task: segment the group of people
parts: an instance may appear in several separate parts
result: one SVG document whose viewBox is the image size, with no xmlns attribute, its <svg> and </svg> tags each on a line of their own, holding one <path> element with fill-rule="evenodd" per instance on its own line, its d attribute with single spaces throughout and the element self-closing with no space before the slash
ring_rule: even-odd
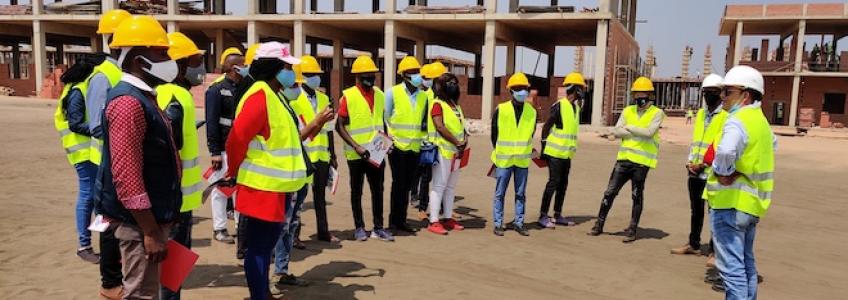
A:
<svg viewBox="0 0 848 300">
<path fill-rule="evenodd" d="M 181 292 L 159 287 L 159 264 L 167 255 L 166 241 L 172 240 L 191 248 L 192 213 L 208 194 L 211 203 L 213 238 L 219 242 L 237 244 L 236 257 L 242 259 L 251 299 L 270 299 L 281 292 L 281 286 L 308 284 L 288 272 L 290 252 L 299 242 L 300 212 L 311 185 L 319 240 L 334 243 L 339 241 L 328 229 L 325 190 L 337 167 L 333 131 L 341 138 L 348 167 L 355 240 L 394 241 L 394 233 L 418 231 L 406 221 L 411 197 L 419 199 L 418 209 L 426 215 L 428 231 L 442 236 L 465 228 L 453 216 L 455 190 L 469 144 L 459 82 L 440 62 L 422 65 L 411 55 L 400 60 L 397 72 L 402 81 L 384 93 L 375 83 L 380 70 L 369 56 L 358 56 L 350 68 L 357 82 L 343 91 L 337 106 L 321 89 L 322 68 L 313 56 L 293 57 L 284 43 L 272 42 L 251 45 L 244 54 L 237 47 L 224 50 L 219 57 L 223 73 L 206 91 L 206 135 L 213 170 L 223 173 L 222 179 L 205 187 L 199 162 L 198 123 L 190 88 L 202 84 L 207 73 L 202 58 L 204 54 L 191 39 L 179 32 L 167 33 L 154 18 L 115 10 L 102 15 L 97 31 L 109 40 L 110 53 L 82 58 L 61 77 L 65 85 L 54 118 L 70 163 L 76 168 L 80 184 L 76 213 L 79 247 L 76 255 L 100 266 L 104 299 L 179 299 Z M 707 108 L 698 111 L 688 169 L 693 228 L 688 244 L 671 253 L 692 254 L 699 252 L 705 200 L 709 203 L 717 263 L 729 299 L 756 298 L 756 273 L 752 250 L 756 224 L 769 206 L 773 184 L 773 136 L 758 105 L 763 95 L 763 77 L 751 67 L 734 67 L 723 80 L 715 74 L 705 78 L 703 93 Z M 543 228 L 575 225 L 562 213 L 572 159 L 576 152 L 580 111 L 587 85 L 581 73 L 568 73 L 563 82 L 566 96 L 552 105 L 543 126 L 540 152 L 533 148 L 537 109 L 527 101 L 531 83 L 523 73 L 514 73 L 507 82 L 510 99 L 498 105 L 491 120 L 492 176 L 497 179 L 493 202 L 494 235 L 503 236 L 507 227 L 503 220 L 505 196 L 511 177 L 515 186 L 515 217 L 509 227 L 524 237 L 529 235 L 524 220 L 528 167 L 535 160 L 548 166 L 549 176 L 542 198 L 538 223 Z M 640 76 L 631 87 L 634 104 L 625 108 L 611 134 L 623 140 L 595 223 L 588 235 L 599 236 L 617 193 L 628 180 L 632 183 L 633 207 L 624 242 L 637 241 L 645 184 L 649 170 L 656 167 L 664 112 L 653 104 L 655 95 L 652 81 Z M 386 162 L 392 171 L 388 227 L 384 229 L 383 194 Z M 372 231 L 366 230 L 361 200 L 366 177 L 371 191 Z M 89 225 L 93 213 L 100 228 L 100 254 L 92 248 Z M 230 200 L 237 230 L 235 240 L 226 230 Z M 385 160 L 374 146 L 384 138 L 392 140 Z M 272 257 L 274 285 L 269 282 Z"/>
</svg>

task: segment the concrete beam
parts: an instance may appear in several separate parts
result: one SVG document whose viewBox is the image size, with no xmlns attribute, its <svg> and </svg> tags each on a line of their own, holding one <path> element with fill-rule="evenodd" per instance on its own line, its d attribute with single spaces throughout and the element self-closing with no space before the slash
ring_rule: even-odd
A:
<svg viewBox="0 0 848 300">
<path fill-rule="evenodd" d="M 801 72 L 803 59 L 804 45 L 806 30 L 806 21 L 804 20 L 799 21 L 798 30 L 795 41 L 794 70 L 796 74 L 793 79 L 793 84 L 791 96 L 789 119 L 789 126 L 796 126 L 800 91 L 800 77 L 797 73 Z"/>
<path fill-rule="evenodd" d="M 349 30 L 314 22 L 306 22 L 303 26 L 304 35 L 307 36 L 322 38 L 328 40 L 340 40 L 347 44 L 355 46 L 361 49 L 366 49 L 382 43 L 382 39 L 377 36 L 369 34 L 363 34 L 360 32 Z"/>
<path fill-rule="evenodd" d="M 744 23 L 742 21 L 738 21 L 736 27 L 735 33 L 732 41 L 733 49 L 733 56 L 732 61 L 734 66 L 738 65 L 743 55 L 742 51 L 742 47 L 741 43 L 742 39 Z"/>
<path fill-rule="evenodd" d="M 35 19 L 32 26 L 33 35 L 31 44 L 32 48 L 33 58 L 35 66 L 35 85 L 36 95 L 40 95 L 42 90 L 43 81 L 45 77 L 47 69 L 46 48 L 46 42 L 45 33 L 42 28 L 43 22 Z"/>
<path fill-rule="evenodd" d="M 594 80 L 592 106 L 591 123 L 592 126 L 602 126 L 607 123 L 603 120 L 603 109 L 605 85 L 606 75 L 605 77 L 607 46 L 609 20 L 599 20 L 598 23 L 596 37 L 594 71 Z"/>
<path fill-rule="evenodd" d="M 427 42 L 427 44 L 444 46 L 468 52 L 479 52 L 480 44 L 463 36 L 459 36 L 448 32 L 433 32 L 412 24 L 399 22 L 395 24 L 395 29 L 397 36 L 412 40 L 422 40 Z"/>
<path fill-rule="evenodd" d="M 303 30 L 303 20 L 295 20 L 294 23 L 292 43 L 293 53 L 294 56 L 298 57 L 302 56 L 304 52 L 305 42 L 305 36 Z M 299 0 L 298 2 L 302 4 L 302 0 Z"/>
<path fill-rule="evenodd" d="M 293 31 L 292 28 L 275 24 L 265 22 L 255 21 L 255 25 L 258 36 L 257 38 L 264 36 L 275 37 L 283 39 L 286 39 L 290 41 L 294 39 Z"/>
<path fill-rule="evenodd" d="M 85 26 L 62 23 L 46 22 L 41 24 L 42 30 L 46 33 L 50 33 L 70 36 L 83 37 L 89 37 L 91 33 L 96 31 L 96 29 L 91 27 Z M 4 25 L 1 27 L 5 27 L 8 25 Z"/>
<path fill-rule="evenodd" d="M 170 15 L 178 15 L 179 13 L 179 1 L 177 0 L 167 0 L 167 14 Z"/>
<path fill-rule="evenodd" d="M 9 24 L 3 24 L 0 28 L 0 35 L 17 36 L 26 38 L 30 37 L 31 28 L 28 26 Z"/>
<path fill-rule="evenodd" d="M 384 73 L 383 78 L 383 82 L 384 90 L 387 91 L 395 84 L 395 79 L 396 61 L 395 57 L 397 41 L 397 37 L 394 26 L 396 21 L 390 20 L 385 22 L 384 48 L 384 58 L 383 69 Z"/>
<path fill-rule="evenodd" d="M 482 52 L 483 60 L 482 78 L 483 78 L 481 101 L 481 119 L 487 124 L 491 119 L 494 99 L 494 90 L 495 86 L 494 79 L 495 48 L 496 44 L 496 26 L 495 21 L 492 20 L 486 21 L 484 37 L 484 43 Z M 497 2 L 491 0 L 487 2 Z"/>
</svg>

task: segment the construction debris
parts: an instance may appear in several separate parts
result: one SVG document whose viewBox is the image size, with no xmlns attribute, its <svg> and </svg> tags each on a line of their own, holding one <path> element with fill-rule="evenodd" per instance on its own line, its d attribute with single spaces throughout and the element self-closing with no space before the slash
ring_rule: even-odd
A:
<svg viewBox="0 0 848 300">
<path fill-rule="evenodd" d="M 464 14 L 481 13 L 485 12 L 485 7 L 477 5 L 472 6 L 468 5 L 462 6 L 428 6 L 410 5 L 403 11 L 410 14 L 435 14 L 439 13 L 444 14 Z"/>
<path fill-rule="evenodd" d="M 120 3 L 120 8 L 126 10 L 132 14 L 167 14 L 167 0 L 128 0 Z M 199 15 L 206 14 L 211 14 L 211 13 L 195 7 L 198 4 L 202 4 L 203 0 L 193 0 L 189 1 L 179 2 L 179 14 Z"/>
<path fill-rule="evenodd" d="M 15 90 L 12 88 L 4 86 L 0 86 L 0 96 L 10 96 L 15 94 Z"/>
<path fill-rule="evenodd" d="M 52 14 L 99 14 L 101 11 L 101 1 L 87 1 L 89 2 L 73 3 L 56 2 L 45 5 L 45 12 Z"/>
<path fill-rule="evenodd" d="M 32 14 L 31 6 L 29 5 L 0 5 L 0 15 L 21 15 Z"/>
<path fill-rule="evenodd" d="M 572 6 L 519 6 L 517 10 L 518 13 L 573 13 L 576 9 Z"/>
</svg>

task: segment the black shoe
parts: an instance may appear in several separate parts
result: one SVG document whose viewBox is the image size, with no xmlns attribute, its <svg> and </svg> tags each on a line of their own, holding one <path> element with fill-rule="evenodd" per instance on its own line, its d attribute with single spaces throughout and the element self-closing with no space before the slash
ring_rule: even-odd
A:
<svg viewBox="0 0 848 300">
<path fill-rule="evenodd" d="M 587 235 L 594 236 L 599 236 L 603 231 L 603 223 L 601 222 L 596 222 L 595 224 L 589 233 L 587 233 Z"/>
<path fill-rule="evenodd" d="M 722 281 L 718 281 L 718 282 L 713 283 L 711 289 L 717 292 L 724 293 L 726 292 L 725 287 Z"/>
<path fill-rule="evenodd" d="M 523 236 L 529 236 L 529 231 L 522 225 L 514 225 L 514 230 Z"/>
<path fill-rule="evenodd" d="M 302 242 L 299 238 L 295 238 L 293 241 L 293 243 L 292 247 L 296 249 L 303 250 L 307 248 L 305 243 Z"/>
<path fill-rule="evenodd" d="M 83 260 L 90 263 L 95 264 L 99 264 L 100 260 L 100 255 L 94 252 L 93 248 L 91 247 L 87 247 L 82 249 L 77 250 L 77 256 L 81 258 Z"/>
<path fill-rule="evenodd" d="M 310 283 L 302 279 L 298 278 L 292 274 L 285 274 L 280 276 L 279 280 L 277 281 L 275 285 L 280 286 L 308 286 L 309 284 Z"/>
<path fill-rule="evenodd" d="M 499 226 L 496 226 L 493 231 L 496 236 L 504 236 L 504 231 L 505 231 L 503 227 Z"/>
<path fill-rule="evenodd" d="M 399 232 L 414 233 L 418 231 L 414 228 L 405 223 L 398 225 L 394 225 L 389 228 L 390 230 L 395 231 L 395 233 Z"/>
<path fill-rule="evenodd" d="M 624 243 L 629 243 L 633 242 L 637 240 L 637 229 L 633 228 L 628 228 L 625 232 L 626 237 L 621 241 Z"/>
</svg>

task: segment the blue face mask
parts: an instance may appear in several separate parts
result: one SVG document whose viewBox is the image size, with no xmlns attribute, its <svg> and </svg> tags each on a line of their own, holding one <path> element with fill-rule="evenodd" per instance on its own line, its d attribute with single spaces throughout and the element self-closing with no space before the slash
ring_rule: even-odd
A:
<svg viewBox="0 0 848 300">
<path fill-rule="evenodd" d="M 297 99 L 302 91 L 300 87 L 288 87 L 283 90 L 283 96 L 288 100 L 293 100 Z"/>
<path fill-rule="evenodd" d="M 737 103 L 736 103 L 732 105 L 728 112 L 731 113 L 733 113 L 737 111 L 741 108 L 741 104 Z"/>
<path fill-rule="evenodd" d="M 247 66 L 234 66 L 234 68 L 236 68 L 237 73 L 243 78 L 245 78 L 249 76 L 249 67 Z"/>
<path fill-rule="evenodd" d="M 285 88 L 287 88 L 292 87 L 295 83 L 295 71 L 291 70 L 282 69 L 276 76 L 277 81 Z"/>
<path fill-rule="evenodd" d="M 321 77 L 319 75 L 315 75 L 313 76 L 307 77 L 304 84 L 313 89 L 317 89 L 320 85 L 321 81 Z"/>
<path fill-rule="evenodd" d="M 529 94 L 529 91 L 525 89 L 525 90 L 512 91 L 513 98 L 518 102 L 524 103 L 523 102 L 525 101 Z"/>
<path fill-rule="evenodd" d="M 423 79 L 423 77 L 419 74 L 413 74 L 409 76 L 409 81 L 413 86 L 417 87 L 421 86 Z"/>
</svg>

